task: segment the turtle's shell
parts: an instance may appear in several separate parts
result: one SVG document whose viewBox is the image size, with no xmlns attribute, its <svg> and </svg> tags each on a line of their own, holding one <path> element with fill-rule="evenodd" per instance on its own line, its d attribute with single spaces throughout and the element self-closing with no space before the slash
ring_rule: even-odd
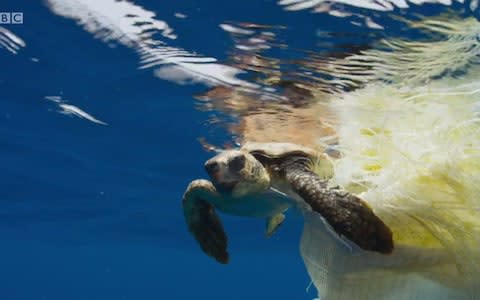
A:
<svg viewBox="0 0 480 300">
<path fill-rule="evenodd" d="M 303 155 L 311 157 L 316 157 L 322 154 L 310 148 L 295 144 L 291 143 L 263 143 L 249 142 L 242 146 L 241 150 L 246 151 L 253 154 L 260 154 L 267 157 L 274 158 L 287 157 L 295 155 Z"/>
<path fill-rule="evenodd" d="M 249 153 L 261 161 L 261 163 L 267 166 L 271 164 L 274 161 L 286 159 L 293 157 L 308 157 L 311 163 L 309 167 L 315 173 L 322 178 L 329 179 L 333 177 L 334 173 L 334 168 L 332 160 L 325 154 L 310 148 L 296 144 L 290 143 L 278 143 L 274 142 L 270 143 L 262 143 L 248 142 L 240 149 Z M 266 160 L 260 157 L 267 158 Z"/>
</svg>

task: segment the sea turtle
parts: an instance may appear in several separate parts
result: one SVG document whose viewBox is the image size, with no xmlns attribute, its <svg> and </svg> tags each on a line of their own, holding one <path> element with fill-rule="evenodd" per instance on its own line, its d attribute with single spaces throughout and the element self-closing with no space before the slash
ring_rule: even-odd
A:
<svg viewBox="0 0 480 300">
<path fill-rule="evenodd" d="M 220 263 L 228 264 L 229 256 L 227 250 L 227 237 L 215 209 L 231 215 L 267 218 L 267 235 L 271 235 L 285 219 L 284 212 L 291 207 L 312 210 L 320 214 L 333 231 L 363 249 L 389 255 L 393 250 L 392 232 L 382 220 L 376 216 L 367 203 L 337 185 L 332 185 L 328 176 L 322 176 L 318 166 L 325 171 L 325 165 L 331 167 L 329 158 L 324 154 L 299 145 L 287 143 L 247 143 L 238 150 L 226 150 L 206 161 L 205 168 L 212 181 L 197 179 L 189 184 L 183 197 L 183 209 L 188 229 L 194 236 L 206 254 L 213 257 Z"/>
</svg>

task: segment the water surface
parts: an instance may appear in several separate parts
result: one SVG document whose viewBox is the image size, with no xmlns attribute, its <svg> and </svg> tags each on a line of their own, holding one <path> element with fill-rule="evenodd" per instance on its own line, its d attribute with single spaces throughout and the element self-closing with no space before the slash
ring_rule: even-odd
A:
<svg viewBox="0 0 480 300">
<path fill-rule="evenodd" d="M 407 26 L 406 20 L 419 20 L 445 14 L 474 19 L 477 1 L 422 4 L 418 1 L 356 1 L 357 7 L 351 6 L 352 1 L 298 1 L 184 2 L 89 0 L 48 1 L 10 1 L 0 4 L 0 11 L 21 11 L 24 15 L 24 25 L 0 24 L 0 236 L 0 298 L 5 299 L 245 299 L 313 299 L 316 294 L 313 288 L 305 291 L 310 281 L 298 251 L 302 220 L 293 213 L 274 238 L 264 239 L 264 221 L 222 216 L 230 238 L 231 265 L 221 266 L 203 254 L 185 227 L 181 207 L 181 195 L 190 180 L 205 177 L 202 165 L 212 154 L 208 147 L 233 147 L 247 140 L 286 140 L 308 144 L 332 133 L 332 121 L 322 102 L 325 97 L 360 88 L 379 73 L 372 65 L 348 65 L 342 59 L 375 47 L 385 37 L 407 38 L 413 40 L 443 39 Z M 322 140 L 322 148 L 335 144 L 335 140 Z M 298 134 L 306 127 L 311 134 Z"/>
</svg>

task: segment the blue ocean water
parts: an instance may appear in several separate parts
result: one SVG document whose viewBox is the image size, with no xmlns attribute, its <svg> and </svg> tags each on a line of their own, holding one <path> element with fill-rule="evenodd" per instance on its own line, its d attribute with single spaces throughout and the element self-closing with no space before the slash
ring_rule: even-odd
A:
<svg viewBox="0 0 480 300">
<path fill-rule="evenodd" d="M 75 19 L 55 12 L 53 1 L 1 1 L 0 12 L 23 12 L 23 24 L 0 24 L 24 42 L 15 52 L 0 46 L 0 299 L 304 299 L 313 299 L 316 294 L 313 288 L 305 291 L 310 282 L 298 250 L 303 220 L 292 213 L 278 233 L 270 239 L 264 239 L 264 221 L 222 216 L 229 238 L 230 265 L 221 265 L 203 254 L 185 226 L 181 206 L 181 196 L 191 179 L 206 177 L 202 165 L 212 154 L 205 151 L 197 138 L 206 136 L 211 143 L 220 145 L 233 139 L 225 128 L 208 123 L 213 112 L 196 109 L 197 101 L 193 96 L 206 90 L 202 84 L 182 85 L 154 77 L 151 68 L 142 68 L 136 48 L 126 46 L 117 40 L 102 41 Z M 319 50 L 316 30 L 365 31 L 334 17 L 322 17 L 307 11 L 291 12 L 281 9 L 276 1 L 167 1 L 139 0 L 135 4 L 156 13 L 157 17 L 173 27 L 178 38 L 162 41 L 173 47 L 177 47 L 225 61 L 234 43 L 218 25 L 229 20 L 286 26 L 283 39 L 293 49 Z M 415 9 L 434 13 L 441 8 L 433 6 Z M 403 31 L 392 23 L 391 35 Z M 176 17 L 176 13 L 184 14 L 188 18 Z"/>
</svg>

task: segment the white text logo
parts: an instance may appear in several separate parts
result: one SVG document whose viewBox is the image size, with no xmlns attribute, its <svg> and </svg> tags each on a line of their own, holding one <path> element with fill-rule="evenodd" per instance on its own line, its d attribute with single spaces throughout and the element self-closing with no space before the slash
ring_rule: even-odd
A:
<svg viewBox="0 0 480 300">
<path fill-rule="evenodd" d="M 23 13 L 21 12 L 0 12 L 0 24 L 23 24 Z"/>
</svg>

